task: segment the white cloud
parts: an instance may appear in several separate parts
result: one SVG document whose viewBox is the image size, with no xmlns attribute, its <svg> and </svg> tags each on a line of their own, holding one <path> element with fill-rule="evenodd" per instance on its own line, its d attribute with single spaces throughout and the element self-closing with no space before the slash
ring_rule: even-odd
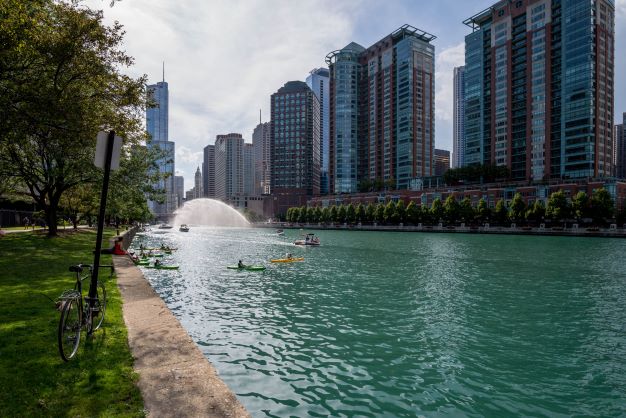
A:
<svg viewBox="0 0 626 418">
<path fill-rule="evenodd" d="M 444 49 L 436 55 L 436 73 L 435 77 L 436 89 L 436 147 L 451 150 L 452 146 L 453 97 L 453 68 L 464 65 L 465 59 L 465 44 L 462 42 L 454 46 Z"/>
<path fill-rule="evenodd" d="M 617 0 L 616 3 L 616 14 L 618 18 L 620 17 L 625 18 L 626 16 L 626 0 Z"/>
<path fill-rule="evenodd" d="M 191 0 L 183 2 L 143 0 L 119 1 L 110 9 L 108 1 L 89 0 L 85 3 L 91 7 L 104 9 L 105 19 L 109 23 L 117 19 L 126 29 L 125 49 L 135 60 L 134 75 L 147 73 L 151 82 L 161 81 L 161 62 L 165 60 L 165 79 L 169 83 L 170 111 L 169 139 L 176 142 L 176 167 L 187 174 L 186 183 L 192 185 L 192 176 L 203 147 L 213 142 L 217 134 L 240 132 L 249 143 L 253 130 L 258 122 L 258 112 L 262 109 L 264 122 L 269 120 L 270 95 L 290 80 L 304 80 L 311 69 L 323 66 L 326 53 L 348 44 L 353 30 L 352 15 L 357 3 L 337 5 L 333 0 L 303 1 L 280 0 L 257 2 L 238 0 Z"/>
</svg>

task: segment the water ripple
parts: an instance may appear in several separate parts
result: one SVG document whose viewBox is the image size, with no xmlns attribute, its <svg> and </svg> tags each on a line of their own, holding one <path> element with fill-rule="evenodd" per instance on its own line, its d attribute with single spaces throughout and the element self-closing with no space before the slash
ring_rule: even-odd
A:
<svg viewBox="0 0 626 418">
<path fill-rule="evenodd" d="M 525 237 L 320 231 L 321 248 L 300 248 L 290 245 L 298 231 L 289 231 L 281 238 L 262 230 L 192 227 L 191 232 L 139 236 L 145 245 L 165 244 L 180 248 L 169 260 L 182 266 L 180 271 L 145 270 L 145 275 L 253 416 L 371 417 L 386 416 L 625 416 L 626 412 L 626 277 L 622 261 L 626 248 L 625 241 L 550 237 Z M 241 272 L 224 269 L 238 260 L 268 265 L 265 272 Z M 267 262 L 288 252 L 306 258 L 304 263 L 272 265 Z"/>
</svg>

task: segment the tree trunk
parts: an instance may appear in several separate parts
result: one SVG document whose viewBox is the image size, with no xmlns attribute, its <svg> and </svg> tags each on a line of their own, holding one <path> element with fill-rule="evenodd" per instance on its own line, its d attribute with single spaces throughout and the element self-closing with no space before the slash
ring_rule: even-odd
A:
<svg viewBox="0 0 626 418">
<path fill-rule="evenodd" d="M 51 203 L 46 212 L 46 220 L 48 228 L 48 237 L 54 237 L 58 236 L 57 225 L 57 207 Z"/>
</svg>

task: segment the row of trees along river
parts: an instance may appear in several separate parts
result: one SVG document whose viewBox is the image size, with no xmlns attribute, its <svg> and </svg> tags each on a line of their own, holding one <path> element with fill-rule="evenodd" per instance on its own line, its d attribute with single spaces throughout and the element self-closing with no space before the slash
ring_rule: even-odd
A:
<svg viewBox="0 0 626 418">
<path fill-rule="evenodd" d="M 563 191 L 553 192 L 545 205 L 539 200 L 528 206 L 518 192 L 507 206 L 504 200 L 499 200 L 492 210 L 484 199 L 479 200 L 475 208 L 468 196 L 459 202 L 452 194 L 443 202 L 439 198 L 435 199 L 430 207 L 419 205 L 412 201 L 407 204 L 402 200 L 373 204 L 353 204 L 325 207 L 296 207 L 288 209 L 285 220 L 289 222 L 310 223 L 352 223 L 397 225 L 401 223 L 416 225 L 420 223 L 433 225 L 441 222 L 450 225 L 459 223 L 476 224 L 490 223 L 504 225 L 512 222 L 522 225 L 538 225 L 547 221 L 561 223 L 570 220 L 602 226 L 615 221 L 621 224 L 626 221 L 626 210 L 616 213 L 610 194 L 604 188 L 595 191 L 591 197 L 584 192 L 579 192 L 570 201 Z"/>
<path fill-rule="evenodd" d="M 0 4 L 0 159 L 0 199 L 31 199 L 42 212 L 51 237 L 56 235 L 59 217 L 69 218 L 75 225 L 97 213 L 103 173 L 93 165 L 97 132 L 112 129 L 124 140 L 119 170 L 113 173 L 109 190 L 107 214 L 110 220 L 146 220 L 150 215 L 145 196 L 157 201 L 164 200 L 164 192 L 151 186 L 162 179 L 154 163 L 160 158 L 169 158 L 157 149 L 148 149 L 140 144 L 148 139 L 144 127 L 143 117 L 147 106 L 146 75 L 135 78 L 126 75 L 134 60 L 121 49 L 124 33 L 121 25 L 105 26 L 101 12 L 89 9 L 80 2 L 61 2 L 53 0 L 3 0 Z"/>
</svg>

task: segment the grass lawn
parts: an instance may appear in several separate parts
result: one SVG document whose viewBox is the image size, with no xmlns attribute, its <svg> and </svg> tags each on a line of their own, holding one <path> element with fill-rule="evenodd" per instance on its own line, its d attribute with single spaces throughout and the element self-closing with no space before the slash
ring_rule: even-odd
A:
<svg viewBox="0 0 626 418">
<path fill-rule="evenodd" d="M 0 238 L 0 417 L 35 416 L 66 416 L 77 417 L 120 416 L 137 417 L 144 416 L 142 397 L 134 383 L 137 377 L 132 368 L 132 359 L 127 343 L 127 333 L 121 313 L 121 301 L 115 278 L 110 278 L 108 269 L 100 269 L 101 277 L 105 282 L 108 302 L 104 324 L 90 339 L 82 335 L 78 355 L 68 363 L 62 361 L 58 352 L 57 331 L 60 313 L 49 298 L 56 299 L 64 289 L 73 288 L 74 276 L 68 269 L 71 264 L 92 263 L 96 232 L 87 230 L 73 232 L 60 230 L 60 238 L 51 239 L 42 234 L 8 234 Z M 108 247 L 108 240 L 115 231 L 111 229 L 105 232 L 104 248 Z M 111 264 L 111 255 L 101 255 L 101 264 Z"/>
</svg>

